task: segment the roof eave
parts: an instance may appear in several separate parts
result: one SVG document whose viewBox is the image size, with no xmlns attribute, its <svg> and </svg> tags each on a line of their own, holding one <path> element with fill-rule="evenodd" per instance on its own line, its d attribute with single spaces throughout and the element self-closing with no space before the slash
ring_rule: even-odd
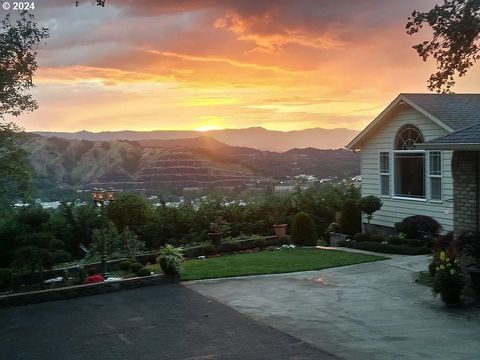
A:
<svg viewBox="0 0 480 360">
<path fill-rule="evenodd" d="M 472 150 L 480 150 L 480 143 L 425 143 L 421 144 L 416 144 L 416 146 L 414 147 L 424 150 L 465 150 L 463 151 Z"/>
<path fill-rule="evenodd" d="M 399 104 L 403 102 L 407 104 L 431 120 L 450 133 L 454 131 L 454 129 L 450 127 L 443 122 L 409 99 L 404 94 L 400 94 L 396 99 L 369 124 L 366 128 L 353 139 L 350 143 L 346 145 L 346 149 L 353 150 L 359 149 L 362 141 L 373 129 L 377 127 L 386 116 Z"/>
</svg>

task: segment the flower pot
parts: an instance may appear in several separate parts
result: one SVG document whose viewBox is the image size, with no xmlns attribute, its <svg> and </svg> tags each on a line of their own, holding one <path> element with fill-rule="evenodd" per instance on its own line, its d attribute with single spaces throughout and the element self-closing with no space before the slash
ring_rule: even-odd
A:
<svg viewBox="0 0 480 360">
<path fill-rule="evenodd" d="M 454 283 L 447 285 L 443 286 L 440 292 L 441 298 L 442 301 L 447 305 L 452 305 L 459 304 L 460 302 L 460 298 L 462 290 L 462 286 L 463 287 L 461 283 Z"/>
<path fill-rule="evenodd" d="M 208 233 L 208 236 L 211 243 L 216 247 L 218 247 L 221 243 L 222 233 Z"/>
<path fill-rule="evenodd" d="M 286 235 L 287 224 L 275 224 L 277 225 L 273 225 L 275 233 L 275 234 L 278 238 L 282 237 Z"/>
</svg>

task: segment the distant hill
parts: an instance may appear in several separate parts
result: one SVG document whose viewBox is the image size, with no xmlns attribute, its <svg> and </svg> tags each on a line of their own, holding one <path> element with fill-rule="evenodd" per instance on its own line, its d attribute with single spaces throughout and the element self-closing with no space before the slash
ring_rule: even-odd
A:
<svg viewBox="0 0 480 360">
<path fill-rule="evenodd" d="M 141 140 L 175 140 L 196 138 L 200 136 L 205 136 L 210 137 L 229 145 L 234 146 L 248 147 L 255 149 L 282 152 L 295 148 L 306 148 L 310 147 L 320 149 L 335 149 L 342 148 L 352 139 L 358 134 L 358 131 L 347 129 L 330 129 L 316 128 L 284 132 L 280 131 L 268 130 L 261 127 L 252 127 L 241 129 L 231 129 L 215 130 L 203 132 L 193 131 L 125 131 L 103 132 L 95 133 L 86 131 L 82 131 L 73 133 L 63 132 L 35 132 L 38 134 L 49 137 L 56 137 L 70 139 L 97 141 L 126 140 L 136 141 Z"/>
<path fill-rule="evenodd" d="M 310 174 L 319 177 L 347 177 L 359 174 L 359 158 L 357 154 L 344 150 L 294 149 L 281 153 L 231 146 L 209 137 L 202 137 L 189 139 L 149 140 L 132 141 L 128 140 L 96 141 L 47 137 L 32 134 L 22 146 L 29 154 L 29 159 L 36 173 L 36 184 L 41 189 L 68 189 L 102 187 L 110 187 L 129 189 L 144 189 L 151 190 L 161 187 L 172 187 L 176 188 L 232 186 L 284 178 L 301 174 Z"/>
</svg>

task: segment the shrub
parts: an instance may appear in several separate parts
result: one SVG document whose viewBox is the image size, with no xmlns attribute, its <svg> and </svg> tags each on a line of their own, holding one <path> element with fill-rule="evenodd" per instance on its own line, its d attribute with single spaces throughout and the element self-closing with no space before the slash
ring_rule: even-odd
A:
<svg viewBox="0 0 480 360">
<path fill-rule="evenodd" d="M 0 289 L 6 288 L 11 285 L 13 277 L 13 272 L 11 269 L 7 268 L 0 268 Z"/>
<path fill-rule="evenodd" d="M 203 250 L 205 255 L 210 256 L 215 255 L 217 253 L 217 249 L 216 248 L 213 244 L 209 243 L 204 245 Z"/>
<path fill-rule="evenodd" d="M 477 233 L 464 233 L 459 236 L 458 241 L 459 248 L 462 250 L 462 254 L 468 256 L 473 257 L 476 263 L 480 265 L 480 235 Z M 448 246 L 445 246 L 444 249 L 448 249 Z"/>
<path fill-rule="evenodd" d="M 255 239 L 255 247 L 262 248 L 266 248 L 267 246 L 267 242 L 265 238 L 261 237 Z"/>
<path fill-rule="evenodd" d="M 178 278 L 183 269 L 182 265 L 183 261 L 183 257 L 181 251 L 177 248 L 171 245 L 167 245 L 161 249 L 159 253 L 157 260 L 164 274 L 174 279 Z"/>
<path fill-rule="evenodd" d="M 353 238 L 356 242 L 360 242 L 369 241 L 370 235 L 366 233 L 356 233 L 353 237 Z"/>
<path fill-rule="evenodd" d="M 291 244 L 292 240 L 291 241 L 291 236 L 287 235 L 280 237 L 279 240 L 280 245 L 287 245 Z"/>
<path fill-rule="evenodd" d="M 137 273 L 143 266 L 143 265 L 137 262 L 133 263 L 131 263 L 130 266 L 130 271 L 134 273 Z"/>
<path fill-rule="evenodd" d="M 300 246 L 315 246 L 317 241 L 317 235 L 315 223 L 312 219 L 307 213 L 303 212 L 298 212 L 295 216 L 293 220 L 292 229 L 292 240 L 295 245 Z"/>
<path fill-rule="evenodd" d="M 385 236 L 382 234 L 372 234 L 371 236 L 370 234 L 369 240 L 370 242 L 381 243 L 385 241 Z"/>
<path fill-rule="evenodd" d="M 119 265 L 120 270 L 121 270 L 125 272 L 131 271 L 130 270 L 132 263 L 131 261 L 125 260 L 127 261 L 122 261 Z"/>
<path fill-rule="evenodd" d="M 421 240 L 415 239 L 409 239 L 407 240 L 406 241 L 406 245 L 409 247 L 421 247 L 425 245 L 425 242 Z"/>
<path fill-rule="evenodd" d="M 137 276 L 140 277 L 144 277 L 149 276 L 151 275 L 151 271 L 145 267 L 143 267 L 139 269 L 136 273 Z"/>
<path fill-rule="evenodd" d="M 352 243 L 351 247 L 356 249 L 376 252 L 390 254 L 413 255 L 420 255 L 431 254 L 431 252 L 428 248 L 424 247 L 413 248 L 405 246 L 388 244 L 384 244 L 376 242 L 368 242 Z"/>
<path fill-rule="evenodd" d="M 391 235 L 387 238 L 387 242 L 390 244 L 395 245 L 402 245 L 406 243 L 406 240 L 404 235 L 403 234 L 399 234 L 397 235 Z"/>
<path fill-rule="evenodd" d="M 352 199 L 346 200 L 342 207 L 340 217 L 340 231 L 345 234 L 350 235 L 361 232 L 361 210 L 356 201 Z"/>
<path fill-rule="evenodd" d="M 436 236 L 441 228 L 441 225 L 437 221 L 432 218 L 428 216 L 420 215 L 415 215 L 406 218 L 402 220 L 402 222 L 396 224 L 397 231 L 406 234 L 406 238 L 411 239 L 423 239 L 427 235 Z"/>
<path fill-rule="evenodd" d="M 231 241 L 227 243 L 226 242 L 227 250 L 231 252 L 236 252 L 240 250 L 240 245 L 238 241 Z"/>
</svg>

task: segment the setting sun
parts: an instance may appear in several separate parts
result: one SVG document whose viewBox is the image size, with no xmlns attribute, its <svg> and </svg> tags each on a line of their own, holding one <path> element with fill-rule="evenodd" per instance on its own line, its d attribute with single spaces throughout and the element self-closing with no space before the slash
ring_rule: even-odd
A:
<svg viewBox="0 0 480 360">
<path fill-rule="evenodd" d="M 222 128 L 221 126 L 215 125 L 202 125 L 204 126 L 200 126 L 194 129 L 196 131 L 203 132 L 215 130 L 221 130 Z"/>
</svg>

